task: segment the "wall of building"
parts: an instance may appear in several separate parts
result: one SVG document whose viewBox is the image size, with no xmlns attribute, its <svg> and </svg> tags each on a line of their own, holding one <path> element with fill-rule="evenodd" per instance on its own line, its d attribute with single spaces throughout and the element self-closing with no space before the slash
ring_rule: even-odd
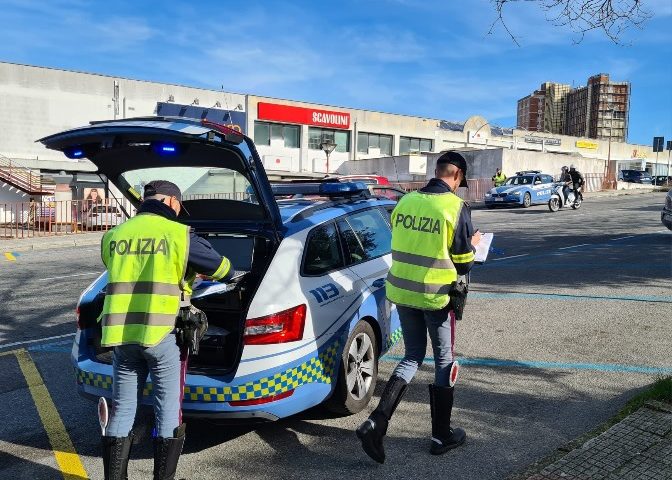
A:
<svg viewBox="0 0 672 480">
<path fill-rule="evenodd" d="M 646 146 L 600 140 L 516 129 L 512 134 L 496 135 L 488 120 L 480 116 L 473 116 L 461 124 L 433 119 L 313 104 L 305 102 L 277 99 L 126 79 L 115 77 L 38 67 L 0 63 L 0 153 L 18 160 L 27 167 L 58 171 L 90 171 L 95 168 L 88 161 L 77 162 L 66 159 L 61 153 L 46 150 L 36 139 L 66 129 L 86 124 L 91 120 L 153 115 L 158 101 L 186 105 L 197 103 L 200 107 L 227 109 L 246 114 L 244 131 L 254 139 L 254 126 L 258 116 L 260 102 L 342 113 L 349 115 L 349 124 L 340 130 L 349 132 L 348 152 L 334 151 L 330 157 L 330 172 L 340 171 L 344 162 L 384 158 L 379 149 L 372 148 L 365 152 L 357 152 L 357 136 L 362 133 L 384 134 L 392 137 L 391 156 L 399 156 L 401 136 L 431 140 L 430 153 L 454 149 L 498 150 L 507 149 L 531 152 L 577 154 L 586 159 L 610 159 L 622 162 L 642 161 L 650 169 L 655 157 L 650 146 Z M 299 123 L 299 148 L 286 147 L 283 141 L 272 140 L 270 145 L 256 145 L 268 170 L 299 172 L 326 172 L 326 154 L 321 150 L 308 148 L 309 123 Z M 372 163 L 387 168 L 384 159 Z M 667 164 L 666 155 L 661 155 L 660 164 Z M 395 174 L 403 175 L 400 168 Z M 362 164 L 359 168 L 371 168 Z"/>
<path fill-rule="evenodd" d="M 426 179 L 427 163 L 427 157 L 437 154 L 429 154 L 425 155 L 407 155 L 349 161 L 345 162 L 339 166 L 337 173 L 344 175 L 379 175 L 387 177 L 392 182 L 405 182 L 420 181 Z"/>
<path fill-rule="evenodd" d="M 158 101 L 172 101 L 189 105 L 197 99 L 199 104 L 210 106 L 218 102 L 233 109 L 240 105 L 240 109 L 244 109 L 245 101 L 244 95 L 181 86 L 140 81 L 116 77 L 5 63 L 0 63 L 0 154 L 20 160 L 53 160 L 61 162 L 69 162 L 60 152 L 49 151 L 34 140 L 60 131 L 88 124 L 90 121 L 153 115 Z M 75 161 L 71 161 L 71 169 L 78 169 Z"/>
<path fill-rule="evenodd" d="M 323 151 L 309 148 L 309 129 L 315 125 L 280 122 L 259 117 L 259 103 L 263 103 L 293 107 L 309 108 L 348 114 L 350 118 L 349 128 L 341 130 L 349 132 L 349 144 L 347 152 L 334 151 L 330 156 L 330 172 L 336 172 L 345 161 L 381 157 L 380 149 L 370 149 L 365 153 L 357 151 L 357 135 L 363 133 L 388 135 L 392 137 L 392 155 L 399 155 L 401 137 L 417 138 L 431 140 L 433 151 L 442 143 L 438 140 L 441 133 L 438 128 L 439 120 L 337 107 L 311 104 L 304 102 L 268 98 L 248 95 L 248 132 L 254 132 L 255 121 L 300 125 L 300 148 L 286 148 L 281 140 L 270 145 L 256 145 L 267 169 L 274 167 L 278 169 L 290 168 L 294 171 L 309 172 L 307 171 L 326 172 L 326 156 Z"/>
<path fill-rule="evenodd" d="M 30 201 L 30 196 L 0 181 L 0 225 L 7 224 L 18 221 L 20 223 L 27 220 Z M 2 229 L 0 229 L 0 234 L 2 234 Z"/>
</svg>

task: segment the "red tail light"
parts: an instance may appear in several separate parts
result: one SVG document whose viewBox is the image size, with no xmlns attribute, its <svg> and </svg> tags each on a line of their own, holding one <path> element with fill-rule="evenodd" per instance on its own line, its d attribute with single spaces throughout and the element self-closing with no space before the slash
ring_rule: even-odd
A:
<svg viewBox="0 0 672 480">
<path fill-rule="evenodd" d="M 76 310 L 76 315 L 77 329 L 79 330 L 83 329 L 81 328 L 80 319 L 80 307 L 81 306 L 77 305 Z"/>
<path fill-rule="evenodd" d="M 258 345 L 282 343 L 302 340 L 305 323 L 306 311 L 306 305 L 303 304 L 284 311 L 263 317 L 252 319 L 248 319 L 245 324 L 244 337 L 245 344 L 250 345 Z"/>
<path fill-rule="evenodd" d="M 294 390 L 290 390 L 273 396 L 260 398 L 256 399 L 235 401 L 231 401 L 228 403 L 232 406 L 247 406 L 258 405 L 268 403 L 279 400 L 289 397 L 293 394 Z"/>
</svg>

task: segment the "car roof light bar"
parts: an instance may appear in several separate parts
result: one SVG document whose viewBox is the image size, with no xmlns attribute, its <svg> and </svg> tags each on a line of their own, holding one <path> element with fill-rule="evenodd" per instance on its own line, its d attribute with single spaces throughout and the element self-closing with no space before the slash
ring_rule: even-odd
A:
<svg viewBox="0 0 672 480">
<path fill-rule="evenodd" d="M 271 185 L 274 196 L 305 195 L 314 195 L 328 197 L 348 197 L 359 196 L 368 191 L 367 186 L 360 182 L 350 182 L 346 183 L 336 182 L 327 182 L 323 183 L 303 183 L 273 184 Z"/>
</svg>

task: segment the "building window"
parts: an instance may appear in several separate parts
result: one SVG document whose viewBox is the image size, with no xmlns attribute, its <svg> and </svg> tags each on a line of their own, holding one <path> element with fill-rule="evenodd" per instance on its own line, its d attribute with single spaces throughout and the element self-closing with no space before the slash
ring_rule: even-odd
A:
<svg viewBox="0 0 672 480">
<path fill-rule="evenodd" d="M 402 155 L 411 153 L 430 152 L 432 151 L 433 141 L 429 139 L 424 139 L 408 137 L 404 137 L 400 137 L 399 154 Z"/>
<path fill-rule="evenodd" d="M 392 136 L 369 133 L 358 133 L 357 144 L 357 151 L 360 153 L 368 154 L 370 149 L 375 148 L 379 149 L 381 155 L 392 156 Z"/>
<path fill-rule="evenodd" d="M 310 127 L 308 131 L 309 138 L 308 141 L 308 149 L 321 150 L 321 143 L 327 140 L 332 140 L 337 146 L 334 151 L 341 152 L 349 152 L 350 131 L 326 129 Z"/>
<path fill-rule="evenodd" d="M 256 145 L 271 145 L 271 140 L 283 140 L 285 148 L 300 148 L 300 127 L 295 125 L 286 125 L 255 121 L 254 128 L 254 141 Z"/>
</svg>

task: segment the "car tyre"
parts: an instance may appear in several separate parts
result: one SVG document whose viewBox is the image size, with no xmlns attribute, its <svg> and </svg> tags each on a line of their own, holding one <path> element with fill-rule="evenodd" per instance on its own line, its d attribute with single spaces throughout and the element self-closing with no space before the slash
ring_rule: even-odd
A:
<svg viewBox="0 0 672 480">
<path fill-rule="evenodd" d="M 531 196 L 529 192 L 526 192 L 523 199 L 523 204 L 522 204 L 524 208 L 527 208 L 531 206 Z"/>
<path fill-rule="evenodd" d="M 351 332 L 342 354 L 334 392 L 325 405 L 329 411 L 339 414 L 348 415 L 355 414 L 363 410 L 368 404 L 373 394 L 377 380 L 378 368 L 378 358 L 379 352 L 375 333 L 371 325 L 365 321 L 360 321 Z"/>
</svg>

